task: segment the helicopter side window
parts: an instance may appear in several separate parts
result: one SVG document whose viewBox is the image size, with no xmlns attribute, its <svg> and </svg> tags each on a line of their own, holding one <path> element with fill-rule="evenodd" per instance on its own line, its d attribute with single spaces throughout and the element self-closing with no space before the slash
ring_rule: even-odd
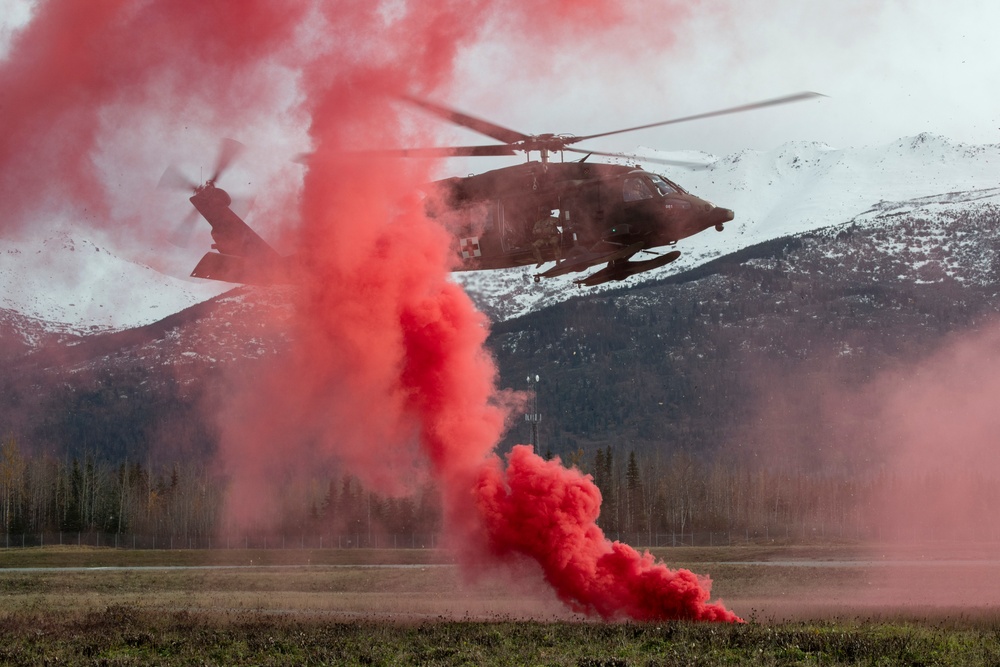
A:
<svg viewBox="0 0 1000 667">
<path fill-rule="evenodd" d="M 639 177 L 631 177 L 624 180 L 623 193 L 624 201 L 628 202 L 654 198 L 654 195 L 644 179 Z"/>
<path fill-rule="evenodd" d="M 657 175 L 653 174 L 649 175 L 649 179 L 662 197 L 671 194 L 678 194 L 678 190 L 667 183 L 664 179 Z"/>
</svg>

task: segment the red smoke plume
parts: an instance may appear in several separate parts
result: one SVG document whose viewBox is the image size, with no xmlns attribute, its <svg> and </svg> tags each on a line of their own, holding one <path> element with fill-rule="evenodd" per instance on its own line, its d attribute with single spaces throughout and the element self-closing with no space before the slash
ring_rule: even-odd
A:
<svg viewBox="0 0 1000 667">
<path fill-rule="evenodd" d="M 109 0 L 95 3 L 40 2 L 35 19 L 20 36 L 0 79 L 15 101 L 4 108 L 5 132 L 0 144 L 0 193 L 15 212 L 25 213 L 42 194 L 100 205 L 108 183 L 99 183 L 91 160 L 99 138 L 110 131 L 102 114 L 110 108 L 159 114 L 197 105 L 209 126 L 248 124 L 256 94 L 277 89 L 275 61 L 296 77 L 300 116 L 308 119 L 315 158 L 304 180 L 297 217 L 303 221 L 297 233 L 305 282 L 291 323 L 297 346 L 252 383 L 234 387 L 222 411 L 220 458 L 230 476 L 231 523 L 272 521 L 286 485 L 339 460 L 371 487 L 387 492 L 405 487 L 419 465 L 438 482 L 452 539 L 465 557 L 507 559 L 517 553 L 536 560 L 563 600 L 575 609 L 609 618 L 739 620 L 719 605 L 708 604 L 708 584 L 687 571 L 672 572 L 624 545 L 607 541 L 595 525 L 600 494 L 588 477 L 537 457 L 527 448 L 514 449 L 505 468 L 492 452 L 516 398 L 496 390 L 494 364 L 484 348 L 488 324 L 460 288 L 448 280 L 452 257 L 448 234 L 425 216 L 417 187 L 433 178 L 427 164 L 344 159 L 343 149 L 433 142 L 433 137 L 410 126 L 418 115 L 391 100 L 391 94 L 448 87 L 461 49 L 479 39 L 485 28 L 526 30 L 541 65 L 559 40 L 608 30 L 623 19 L 619 3 L 610 0 L 404 3 L 250 2 L 226 3 Z M 45 179 L 19 171 L 33 152 L 41 156 Z M 156 105 L 171 98 L 169 110 Z"/>
<path fill-rule="evenodd" d="M 590 478 L 573 469 L 565 469 L 558 460 L 547 461 L 534 454 L 530 446 L 516 446 L 510 454 L 506 471 L 497 466 L 484 466 L 478 490 L 478 508 L 485 520 L 493 554 L 501 559 L 517 554 L 529 557 L 541 565 L 544 575 L 563 601 L 577 611 L 609 618 L 623 615 L 640 620 L 677 619 L 723 621 L 739 621 L 738 617 L 720 604 L 708 604 L 710 581 L 685 570 L 671 571 L 662 564 L 656 564 L 648 553 L 641 556 L 629 545 L 607 540 L 596 523 L 601 503 L 600 493 Z"/>
</svg>

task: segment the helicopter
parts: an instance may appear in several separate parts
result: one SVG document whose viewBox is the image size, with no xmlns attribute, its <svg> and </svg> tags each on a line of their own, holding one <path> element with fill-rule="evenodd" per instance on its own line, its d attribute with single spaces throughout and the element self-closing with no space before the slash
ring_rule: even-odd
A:
<svg viewBox="0 0 1000 667">
<path fill-rule="evenodd" d="M 465 177 L 450 177 L 424 186 L 426 212 L 452 233 L 457 272 L 552 265 L 534 276 L 534 282 L 605 266 L 573 282 L 579 286 L 595 286 L 665 266 L 682 256 L 678 250 L 669 250 L 681 240 L 712 228 L 720 231 L 735 218 L 735 212 L 693 195 L 671 179 L 635 166 L 589 162 L 591 155 L 624 158 L 625 154 L 583 149 L 574 145 L 585 140 L 822 97 L 818 92 L 804 92 L 720 110 L 590 135 L 525 134 L 425 100 L 407 96 L 402 99 L 441 118 L 502 142 L 484 145 L 355 151 L 358 158 L 511 156 L 525 152 L 527 162 Z M 200 260 L 190 276 L 239 283 L 293 282 L 295 256 L 281 256 L 230 209 L 231 197 L 215 184 L 238 150 L 225 142 L 215 171 L 202 186 L 165 173 L 160 185 L 181 183 L 195 190 L 189 201 L 212 227 L 213 249 Z M 566 152 L 584 155 L 581 159 L 565 162 Z M 664 160 L 650 161 L 692 167 L 692 163 Z M 556 163 L 549 158 L 557 152 L 563 158 Z M 649 259 L 633 259 L 638 255 L 650 255 Z"/>
</svg>

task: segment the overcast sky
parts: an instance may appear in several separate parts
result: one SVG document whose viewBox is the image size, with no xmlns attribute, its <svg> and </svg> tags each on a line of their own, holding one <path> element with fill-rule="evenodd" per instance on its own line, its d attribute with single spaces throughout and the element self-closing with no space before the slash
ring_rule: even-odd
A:
<svg viewBox="0 0 1000 667">
<path fill-rule="evenodd" d="M 640 144 L 660 149 L 698 149 L 722 155 L 745 148 L 768 149 L 790 140 L 824 141 L 838 148 L 879 143 L 929 130 L 966 143 L 1000 143 L 1000 52 L 995 35 L 1000 26 L 1000 4 L 989 0 L 716 0 L 676 5 L 681 9 L 650 11 L 669 3 L 628 1 L 629 27 L 596 37 L 583 35 L 569 49 L 528 48 L 521 44 L 483 40 L 465 53 L 456 88 L 439 101 L 527 133 L 547 132 L 589 134 L 811 90 L 830 96 L 826 99 L 614 137 L 594 142 L 593 147 L 628 150 Z M 0 54 L 12 29 L 28 18 L 29 0 L 0 0 Z M 477 136 L 459 132 L 458 139 L 480 141 Z"/>
<path fill-rule="evenodd" d="M 597 46 L 583 39 L 578 51 L 549 54 L 555 65 L 532 77 L 533 67 L 519 59 L 517 44 L 481 44 L 468 60 L 454 104 L 522 131 L 587 134 L 707 111 L 809 90 L 830 96 L 825 99 L 608 138 L 590 145 L 626 151 L 640 144 L 662 149 L 698 149 L 722 155 L 745 148 L 769 149 L 790 140 L 822 141 L 839 148 L 884 143 L 928 130 L 967 143 L 1000 143 L 1000 49 L 997 45 L 1000 4 L 989 0 L 839 0 L 720 0 L 690 4 L 671 26 L 673 44 L 658 18 L 654 27 L 634 18 L 634 31 Z M 628 3 L 637 18 L 650 3 Z M 495 90 L 502 89 L 508 104 L 496 104 Z M 638 56 L 632 43 L 644 46 Z"/>
</svg>

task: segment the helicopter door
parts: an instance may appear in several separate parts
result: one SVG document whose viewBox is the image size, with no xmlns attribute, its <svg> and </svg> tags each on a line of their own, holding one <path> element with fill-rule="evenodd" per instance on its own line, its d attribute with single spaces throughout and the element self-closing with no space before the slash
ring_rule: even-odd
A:
<svg viewBox="0 0 1000 667">
<path fill-rule="evenodd" d="M 499 199 L 497 203 L 501 245 L 503 253 L 509 253 L 523 248 L 528 244 L 529 240 L 526 235 L 528 228 L 528 221 L 526 207 L 521 203 L 511 201 L 505 202 Z"/>
<path fill-rule="evenodd" d="M 600 237 L 600 229 L 603 225 L 604 213 L 600 188 L 597 184 L 588 184 L 580 187 L 571 194 L 563 198 L 561 205 L 564 230 L 564 235 L 573 240 L 573 246 L 580 242 L 587 247 Z"/>
</svg>

